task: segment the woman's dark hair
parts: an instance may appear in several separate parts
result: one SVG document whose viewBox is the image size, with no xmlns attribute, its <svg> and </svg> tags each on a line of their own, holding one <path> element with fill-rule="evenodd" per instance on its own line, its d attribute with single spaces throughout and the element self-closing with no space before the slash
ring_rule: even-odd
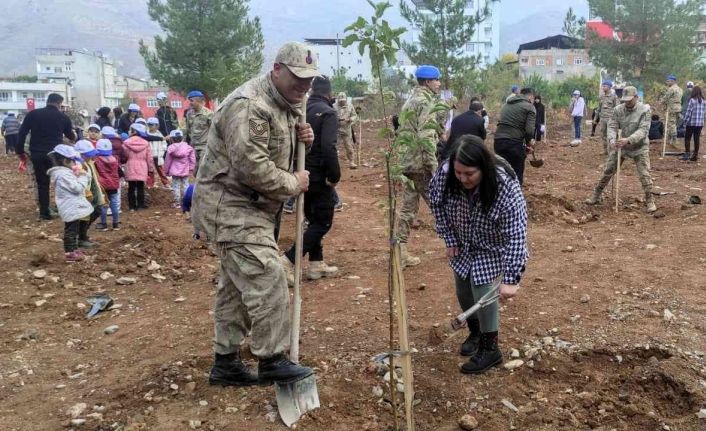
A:
<svg viewBox="0 0 706 431">
<path fill-rule="evenodd" d="M 478 188 L 481 205 L 484 211 L 488 212 L 495 201 L 498 191 L 498 178 L 496 170 L 495 156 L 487 149 L 481 138 L 473 135 L 463 135 L 456 140 L 452 148 L 448 163 L 448 169 L 446 185 L 444 192 L 445 197 L 451 194 L 460 194 L 465 193 L 463 186 L 455 175 L 454 164 L 457 160 L 462 165 L 479 169 L 481 173 L 481 180 Z"/>
<path fill-rule="evenodd" d="M 654 114 L 651 116 L 651 120 L 654 121 L 659 121 L 660 117 L 658 116 L 660 115 Z"/>
<path fill-rule="evenodd" d="M 123 112 L 122 108 L 118 106 L 118 107 L 113 108 L 113 112 L 116 119 L 120 118 L 122 116 Z"/>
<path fill-rule="evenodd" d="M 697 99 L 700 104 L 704 99 L 704 98 L 701 87 L 697 85 L 696 87 L 695 85 L 691 91 L 691 98 L 693 99 Z"/>
<path fill-rule="evenodd" d="M 538 100 L 540 103 L 542 98 L 541 95 L 537 93 L 534 97 L 534 101 L 537 102 Z"/>
<path fill-rule="evenodd" d="M 102 108 L 98 109 L 97 113 L 100 117 L 107 118 L 111 110 L 109 107 L 100 107 Z"/>
</svg>

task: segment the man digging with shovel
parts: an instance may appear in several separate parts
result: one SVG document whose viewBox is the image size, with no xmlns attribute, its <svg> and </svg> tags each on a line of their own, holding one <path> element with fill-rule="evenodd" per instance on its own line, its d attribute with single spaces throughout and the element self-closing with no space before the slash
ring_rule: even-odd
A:
<svg viewBox="0 0 706 431">
<path fill-rule="evenodd" d="M 630 158 L 634 160 L 636 165 L 638 174 L 644 193 L 647 212 L 654 213 L 657 209 L 652 192 L 653 185 L 650 173 L 649 144 L 649 131 L 651 119 L 651 109 L 640 101 L 635 87 L 629 86 L 624 89 L 621 100 L 623 103 L 614 109 L 613 115 L 608 124 L 607 138 L 609 147 L 611 151 L 602 176 L 597 185 L 592 196 L 585 201 L 587 205 L 594 205 L 600 202 L 603 191 L 615 173 L 618 165 L 625 158 Z"/>
<path fill-rule="evenodd" d="M 302 114 L 302 103 L 314 77 L 319 74 L 315 52 L 303 43 L 289 42 L 279 50 L 272 70 L 247 82 L 227 96 L 214 114 L 206 151 L 199 170 L 194 194 L 193 217 L 195 227 L 207 233 L 220 260 L 220 277 L 215 304 L 215 362 L 208 381 L 213 385 L 234 386 L 297 382 L 312 375 L 313 371 L 289 360 L 285 354 L 290 338 L 289 296 L 285 271 L 279 262 L 277 242 L 279 219 L 284 201 L 309 189 L 309 175 L 307 171 L 292 172 L 297 141 L 310 147 L 315 136 L 309 124 L 296 124 Z M 240 358 L 240 347 L 248 331 L 252 332 L 251 352 L 259 358 L 258 372 L 254 373 Z"/>
</svg>

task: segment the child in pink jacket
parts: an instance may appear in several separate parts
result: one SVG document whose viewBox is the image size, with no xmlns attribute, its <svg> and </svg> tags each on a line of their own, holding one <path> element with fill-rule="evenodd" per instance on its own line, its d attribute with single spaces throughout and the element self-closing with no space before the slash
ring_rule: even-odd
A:
<svg viewBox="0 0 706 431">
<path fill-rule="evenodd" d="M 128 183 L 128 203 L 131 211 L 147 208 L 144 201 L 144 186 L 151 172 L 154 172 L 154 168 L 153 156 L 148 142 L 140 137 L 140 132 L 144 133 L 146 129 L 144 125 L 137 123 L 133 123 L 130 127 L 128 139 L 123 142 L 123 151 L 127 160 L 125 164 L 125 179 Z"/>
<path fill-rule="evenodd" d="M 172 183 L 171 183 L 174 200 L 173 208 L 180 208 L 181 204 L 182 198 L 189 184 L 188 183 L 189 176 L 194 174 L 196 160 L 194 148 L 183 141 L 183 133 L 179 130 L 174 130 L 169 134 L 172 144 L 168 147 L 164 165 L 164 171 L 166 175 L 172 177 Z"/>
</svg>

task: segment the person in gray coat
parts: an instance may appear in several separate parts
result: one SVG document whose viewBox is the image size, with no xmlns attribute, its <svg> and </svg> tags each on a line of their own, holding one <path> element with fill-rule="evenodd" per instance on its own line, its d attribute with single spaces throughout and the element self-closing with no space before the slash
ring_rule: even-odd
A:
<svg viewBox="0 0 706 431">
<path fill-rule="evenodd" d="M 54 166 L 47 172 L 55 186 L 55 200 L 61 220 L 64 222 L 64 236 L 63 240 L 66 262 L 76 262 L 84 259 L 83 253 L 78 249 L 80 221 L 90 215 L 94 211 L 93 207 L 86 197 L 86 192 L 90 185 L 90 178 L 88 174 L 77 161 L 81 159 L 79 154 L 71 145 L 59 144 L 48 155 Z"/>
</svg>

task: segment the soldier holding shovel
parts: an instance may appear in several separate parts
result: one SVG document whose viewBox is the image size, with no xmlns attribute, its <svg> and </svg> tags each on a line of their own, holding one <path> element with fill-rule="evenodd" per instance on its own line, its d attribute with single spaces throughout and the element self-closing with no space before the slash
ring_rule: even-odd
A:
<svg viewBox="0 0 706 431">
<path fill-rule="evenodd" d="M 309 124 L 296 124 L 302 114 L 302 103 L 314 77 L 319 74 L 315 52 L 303 43 L 289 42 L 279 50 L 272 70 L 247 82 L 227 96 L 214 114 L 206 151 L 199 170 L 194 195 L 193 218 L 195 226 L 208 235 L 220 260 L 220 276 L 215 305 L 215 362 L 208 381 L 212 384 L 231 386 L 295 382 L 312 375 L 313 371 L 289 360 L 285 354 L 290 338 L 289 296 L 285 271 L 279 262 L 276 232 L 283 203 L 289 198 L 307 190 L 309 185 L 309 175 L 307 171 L 293 172 L 296 141 L 311 145 L 315 137 Z M 252 338 L 251 351 L 259 360 L 258 373 L 252 372 L 240 359 L 240 347 L 249 330 Z"/>
</svg>

